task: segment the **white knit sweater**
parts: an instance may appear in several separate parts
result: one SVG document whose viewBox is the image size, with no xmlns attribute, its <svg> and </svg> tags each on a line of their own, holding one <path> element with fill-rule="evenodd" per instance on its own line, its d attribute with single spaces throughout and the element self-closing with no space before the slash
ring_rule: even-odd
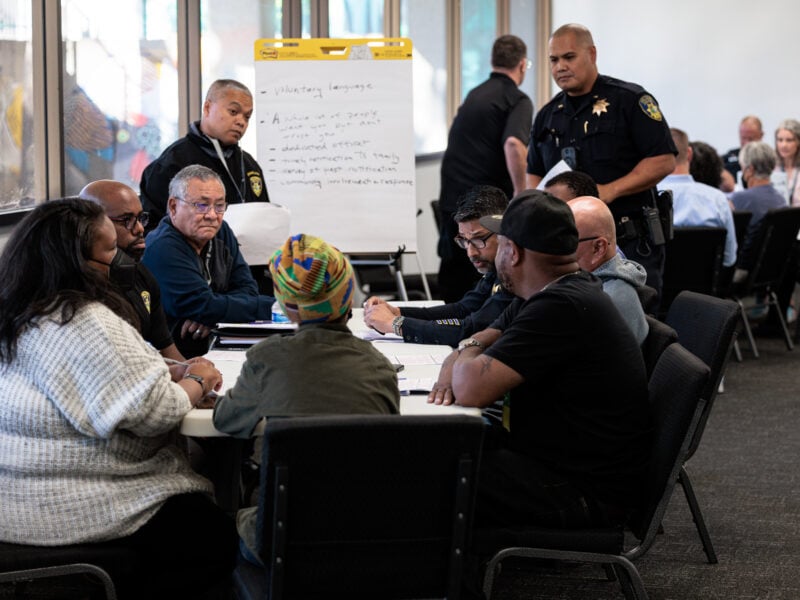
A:
<svg viewBox="0 0 800 600">
<path fill-rule="evenodd" d="M 61 326 L 57 312 L 26 330 L 18 339 L 17 356 L 12 364 L 0 365 L 0 537 L 1 541 L 45 545 L 58 545 L 114 539 L 131 534 L 147 522 L 170 496 L 193 491 L 211 492 L 210 483 L 192 471 L 184 454 L 175 443 L 175 428 L 192 406 L 185 391 L 172 381 L 163 360 L 134 329 L 105 306 L 95 303 L 81 309 L 69 323 Z"/>
</svg>

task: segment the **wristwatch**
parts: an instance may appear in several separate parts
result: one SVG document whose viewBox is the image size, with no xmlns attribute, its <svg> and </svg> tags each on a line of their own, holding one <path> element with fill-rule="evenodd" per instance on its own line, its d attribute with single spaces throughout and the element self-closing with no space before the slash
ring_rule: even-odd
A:
<svg viewBox="0 0 800 600">
<path fill-rule="evenodd" d="M 202 390 L 204 396 L 205 395 L 205 391 L 204 378 L 198 374 L 188 373 L 184 375 L 183 379 L 189 379 L 193 380 L 197 382 L 201 385 Z"/>
<path fill-rule="evenodd" d="M 470 337 L 460 341 L 457 347 L 457 351 L 460 352 L 469 347 L 478 347 L 482 350 L 486 348 L 485 345 L 480 342 L 474 338 Z"/>
<path fill-rule="evenodd" d="M 402 337 L 402 327 L 405 317 L 402 316 L 398 316 L 393 319 L 392 324 L 392 330 L 395 335 Z"/>
</svg>

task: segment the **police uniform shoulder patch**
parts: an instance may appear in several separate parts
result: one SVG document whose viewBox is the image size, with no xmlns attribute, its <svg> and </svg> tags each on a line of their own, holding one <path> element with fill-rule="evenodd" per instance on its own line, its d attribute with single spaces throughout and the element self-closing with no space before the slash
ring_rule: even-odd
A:
<svg viewBox="0 0 800 600">
<path fill-rule="evenodd" d="M 251 171 L 247 173 L 250 184 L 251 189 L 253 193 L 256 197 L 260 197 L 261 193 L 263 189 L 263 183 L 261 177 L 259 173 L 255 171 Z"/>
<path fill-rule="evenodd" d="M 143 303 L 148 314 L 151 312 L 151 296 L 149 291 L 143 290 L 140 294 Z"/>
<path fill-rule="evenodd" d="M 652 119 L 659 122 L 663 120 L 662 114 L 654 98 L 648 94 L 644 94 L 639 99 L 639 106 L 646 115 Z"/>
</svg>

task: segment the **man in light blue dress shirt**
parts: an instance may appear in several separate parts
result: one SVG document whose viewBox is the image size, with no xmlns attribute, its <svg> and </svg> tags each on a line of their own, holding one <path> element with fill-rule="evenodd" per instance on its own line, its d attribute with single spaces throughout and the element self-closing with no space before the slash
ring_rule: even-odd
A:
<svg viewBox="0 0 800 600">
<path fill-rule="evenodd" d="M 687 134 L 679 129 L 671 127 L 670 131 L 678 151 L 675 170 L 657 185 L 659 190 L 672 190 L 673 196 L 674 226 L 697 226 L 722 227 L 727 230 L 723 260 L 723 265 L 727 267 L 734 265 L 737 257 L 737 244 L 732 211 L 726 196 L 722 191 L 702 183 L 696 182 L 689 172 L 689 165 L 692 158 L 692 153 Z"/>
</svg>

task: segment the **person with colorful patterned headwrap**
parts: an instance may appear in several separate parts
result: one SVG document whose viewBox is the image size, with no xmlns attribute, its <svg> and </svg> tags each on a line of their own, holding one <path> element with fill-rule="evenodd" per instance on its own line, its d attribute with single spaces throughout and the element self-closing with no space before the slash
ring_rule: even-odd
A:
<svg viewBox="0 0 800 600">
<path fill-rule="evenodd" d="M 341 252 L 320 239 L 309 235 L 299 234 L 289 238 L 269 261 L 276 298 L 289 318 L 298 324 L 297 332 L 289 335 L 269 337 L 250 348 L 236 384 L 217 400 L 213 418 L 215 428 L 238 437 L 248 438 L 261 418 L 333 414 L 398 414 L 399 394 L 395 370 L 389 361 L 368 342 L 353 336 L 346 324 L 350 317 L 355 282 L 351 265 Z M 258 537 L 255 533 L 256 507 L 240 510 L 237 520 L 244 557 L 255 562 L 259 554 Z"/>
</svg>

